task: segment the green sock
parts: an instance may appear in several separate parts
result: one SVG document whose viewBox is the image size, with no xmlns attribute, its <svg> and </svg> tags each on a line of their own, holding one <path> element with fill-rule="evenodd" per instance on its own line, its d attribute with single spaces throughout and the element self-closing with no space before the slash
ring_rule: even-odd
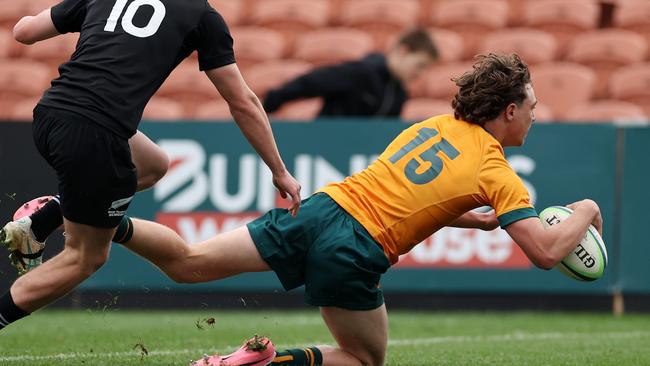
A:
<svg viewBox="0 0 650 366">
<path fill-rule="evenodd" d="M 319 349 L 315 347 L 304 349 L 294 349 L 278 352 L 271 365 L 296 366 L 321 366 L 323 362 L 322 354 Z"/>
<path fill-rule="evenodd" d="M 123 244 L 127 242 L 132 238 L 133 232 L 133 224 L 131 218 L 125 215 L 124 215 L 121 220 L 118 226 L 115 234 L 112 241 L 116 243 Z"/>
</svg>

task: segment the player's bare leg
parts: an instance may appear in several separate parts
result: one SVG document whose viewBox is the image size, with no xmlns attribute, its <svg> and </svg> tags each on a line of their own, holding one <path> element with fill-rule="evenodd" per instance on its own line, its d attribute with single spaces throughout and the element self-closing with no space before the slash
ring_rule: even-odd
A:
<svg viewBox="0 0 650 366">
<path fill-rule="evenodd" d="M 54 196 L 50 201 L 50 197 L 43 197 L 31 201 L 17 210 L 14 220 L 21 220 L 8 223 L 0 233 L 0 243 L 4 244 L 11 254 L 10 258 L 12 265 L 18 269 L 19 276 L 40 265 L 42 260 L 42 251 L 45 246 L 45 240 L 64 222 L 60 208 L 60 202 L 58 196 Z M 129 141 L 133 163 L 136 167 L 138 178 L 137 190 L 140 191 L 151 187 L 165 175 L 169 164 L 169 160 L 165 152 L 139 130 Z M 47 198 L 47 203 L 41 204 L 39 200 Z"/>
<path fill-rule="evenodd" d="M 269 266 L 261 257 L 246 227 L 242 227 L 229 232 L 223 233 L 200 243 L 188 245 L 177 233 L 165 226 L 154 222 L 136 219 L 132 219 L 133 225 L 133 234 L 130 240 L 124 243 L 127 248 L 147 259 L 157 266 L 176 282 L 187 283 L 205 282 L 220 279 L 247 272 L 257 272 L 270 270 Z"/>
<path fill-rule="evenodd" d="M 379 366 L 384 364 L 388 337 L 388 324 L 386 307 L 383 305 L 376 309 L 367 311 L 356 311 L 333 307 L 321 307 L 321 314 L 330 331 L 338 344 L 338 348 L 319 347 L 323 355 L 323 365 L 331 366 L 338 365 L 368 365 Z"/>
<path fill-rule="evenodd" d="M 278 366 L 287 365 L 350 366 L 360 366 L 365 365 L 380 366 L 384 364 L 388 335 L 388 330 L 386 309 L 383 305 L 376 309 L 367 311 L 355 311 L 332 307 L 321 307 L 321 314 L 337 343 L 338 347 L 321 345 L 303 349 L 292 349 L 278 352 L 271 365 Z"/>
<path fill-rule="evenodd" d="M 150 188 L 166 174 L 169 166 L 169 158 L 162 148 L 161 148 L 140 131 L 137 131 L 137 133 L 129 139 L 129 144 L 133 162 L 137 170 L 138 180 L 137 191 L 141 191 Z"/>
<path fill-rule="evenodd" d="M 93 274 L 98 269 L 104 264 L 108 257 L 110 246 L 110 241 L 114 233 L 114 229 L 98 228 L 72 222 L 65 220 L 66 239 L 64 250 L 55 257 L 16 280 L 10 290 L 15 304 L 24 311 L 30 313 L 46 305 L 63 296 Z"/>
</svg>

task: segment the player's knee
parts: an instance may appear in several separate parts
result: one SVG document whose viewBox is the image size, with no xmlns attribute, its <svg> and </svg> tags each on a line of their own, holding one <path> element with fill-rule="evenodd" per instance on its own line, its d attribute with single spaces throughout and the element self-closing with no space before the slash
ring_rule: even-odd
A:
<svg viewBox="0 0 650 366">
<path fill-rule="evenodd" d="M 83 273 L 89 276 L 93 274 L 103 266 L 107 262 L 108 258 L 108 251 L 104 251 L 85 255 L 81 262 L 81 269 Z"/>
<path fill-rule="evenodd" d="M 165 269 L 165 272 L 170 279 L 177 283 L 184 284 L 191 284 L 201 282 L 201 278 L 200 274 L 187 268 L 180 266 L 176 266 Z"/>
<path fill-rule="evenodd" d="M 152 159 L 149 160 L 146 167 L 142 168 L 138 175 L 138 190 L 140 191 L 151 187 L 164 177 L 168 170 L 170 161 L 167 155 L 162 150 L 157 153 L 152 155 Z"/>
<path fill-rule="evenodd" d="M 353 349 L 344 349 L 344 350 L 358 359 L 361 365 L 376 366 L 383 366 L 385 361 L 385 352 L 377 350 Z"/>
</svg>

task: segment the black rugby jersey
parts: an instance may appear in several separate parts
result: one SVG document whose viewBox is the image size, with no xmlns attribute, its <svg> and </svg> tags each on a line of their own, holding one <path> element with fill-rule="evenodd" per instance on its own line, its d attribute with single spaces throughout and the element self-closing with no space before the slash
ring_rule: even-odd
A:
<svg viewBox="0 0 650 366">
<path fill-rule="evenodd" d="M 198 52 L 199 66 L 202 71 L 208 70 L 234 63 L 233 40 L 223 19 L 205 0 L 65 0 L 51 8 L 52 20 L 59 33 L 80 32 L 79 40 L 70 60 L 59 67 L 59 77 L 51 82 L 51 87 L 44 94 L 39 104 L 44 106 L 67 110 L 79 114 L 125 138 L 135 134 L 146 104 L 174 68 L 195 50 Z"/>
</svg>

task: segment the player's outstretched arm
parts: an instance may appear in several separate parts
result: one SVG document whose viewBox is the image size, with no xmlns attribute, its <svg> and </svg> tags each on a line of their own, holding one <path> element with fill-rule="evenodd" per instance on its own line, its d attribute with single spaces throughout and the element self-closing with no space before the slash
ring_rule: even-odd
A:
<svg viewBox="0 0 650 366">
<path fill-rule="evenodd" d="M 54 37 L 60 34 L 55 27 L 51 17 L 51 11 L 49 8 L 34 16 L 26 16 L 19 20 L 13 29 L 13 33 L 14 37 L 18 42 L 29 45 L 34 43 L 40 41 Z"/>
<path fill-rule="evenodd" d="M 462 228 L 472 228 L 484 230 L 489 231 L 497 228 L 499 224 L 496 216 L 494 210 L 483 213 L 479 212 L 469 211 L 459 217 L 447 226 Z"/>
<path fill-rule="evenodd" d="M 300 205 L 300 185 L 287 170 L 279 154 L 267 116 L 259 100 L 246 84 L 236 64 L 231 64 L 222 67 L 206 71 L 207 75 L 227 102 L 231 113 L 235 121 L 247 139 L 271 170 L 273 174 L 273 181 L 283 197 L 290 196 L 292 201 L 291 212 L 295 215 Z"/>
<path fill-rule="evenodd" d="M 590 224 L 594 223 L 600 226 L 602 222 L 598 205 L 593 200 L 584 200 L 572 204 L 574 211 L 569 218 L 556 225 L 544 229 L 539 218 L 533 217 L 517 221 L 505 227 L 506 231 L 521 248 L 532 262 L 538 267 L 544 269 L 551 269 L 574 249 L 584 236 Z"/>
</svg>

